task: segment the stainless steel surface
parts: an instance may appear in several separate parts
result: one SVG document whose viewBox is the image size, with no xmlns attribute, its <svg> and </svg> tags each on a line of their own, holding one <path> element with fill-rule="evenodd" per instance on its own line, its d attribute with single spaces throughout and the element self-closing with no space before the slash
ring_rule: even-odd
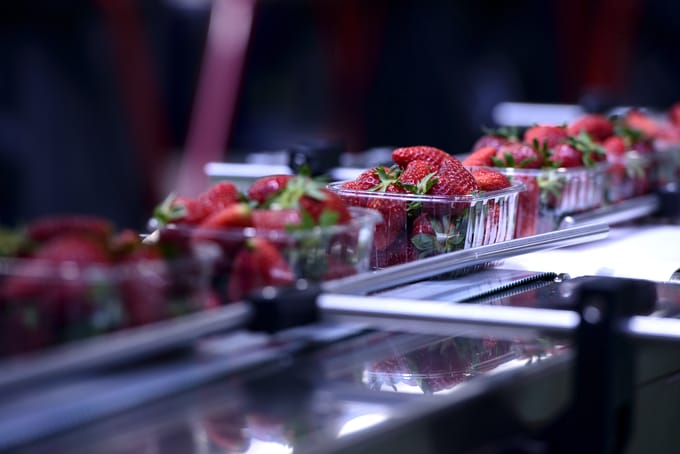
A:
<svg viewBox="0 0 680 454">
<path fill-rule="evenodd" d="M 0 389 L 14 385 L 23 385 L 30 381 L 48 377 L 51 379 L 61 375 L 98 367 L 105 365 L 113 365 L 190 344 L 195 340 L 206 335 L 243 327 L 250 315 L 250 308 L 244 304 L 234 304 L 220 308 L 187 315 L 180 318 L 110 334 L 53 348 L 44 352 L 0 361 Z"/>
<path fill-rule="evenodd" d="M 502 260 L 509 257 L 535 252 L 580 244 L 605 238 L 608 234 L 609 229 L 607 225 L 601 224 L 590 224 L 532 236 L 474 248 L 461 250 L 387 268 L 370 273 L 366 273 L 324 283 L 322 287 L 325 292 L 358 295 L 365 295 L 375 291 L 381 290 L 447 273 Z"/>
<path fill-rule="evenodd" d="M 559 225 L 560 229 L 589 224 L 598 223 L 613 225 L 618 223 L 625 222 L 651 215 L 657 211 L 659 207 L 659 198 L 655 195 L 648 195 L 627 200 L 583 213 L 567 216 L 563 218 Z"/>
</svg>

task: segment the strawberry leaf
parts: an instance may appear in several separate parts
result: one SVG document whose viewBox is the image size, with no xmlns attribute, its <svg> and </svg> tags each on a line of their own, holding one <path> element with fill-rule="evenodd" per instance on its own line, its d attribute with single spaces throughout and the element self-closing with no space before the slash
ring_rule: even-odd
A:
<svg viewBox="0 0 680 454">
<path fill-rule="evenodd" d="M 173 204 L 176 198 L 176 194 L 172 193 L 165 198 L 161 204 L 154 208 L 153 217 L 160 225 L 166 225 L 187 215 L 187 209 L 182 205 L 177 205 Z"/>
<path fill-rule="evenodd" d="M 322 227 L 329 227 L 337 224 L 340 217 L 339 213 L 333 210 L 324 209 L 319 217 L 319 225 Z"/>
</svg>

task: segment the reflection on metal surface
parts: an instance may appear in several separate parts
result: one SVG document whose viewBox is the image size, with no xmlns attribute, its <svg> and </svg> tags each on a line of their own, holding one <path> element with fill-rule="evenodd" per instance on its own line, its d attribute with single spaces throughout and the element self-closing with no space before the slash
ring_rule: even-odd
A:
<svg viewBox="0 0 680 454">
<path fill-rule="evenodd" d="M 580 214 L 576 214 L 564 217 L 560 223 L 558 228 L 562 229 L 582 225 L 601 223 L 611 225 L 629 221 L 651 215 L 657 211 L 659 207 L 659 198 L 655 195 L 647 195 L 623 201 L 596 209 Z"/>
<path fill-rule="evenodd" d="M 370 428 L 385 421 L 390 418 L 385 414 L 366 414 L 351 419 L 342 426 L 337 436 L 340 437 L 363 430 Z"/>
</svg>

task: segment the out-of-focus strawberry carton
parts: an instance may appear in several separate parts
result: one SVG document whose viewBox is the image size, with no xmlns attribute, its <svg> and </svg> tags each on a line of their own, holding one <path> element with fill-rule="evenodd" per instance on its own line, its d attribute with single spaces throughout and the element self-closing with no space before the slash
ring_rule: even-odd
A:
<svg viewBox="0 0 680 454">
<path fill-rule="evenodd" d="M 278 287 L 293 286 L 300 278 L 314 283 L 348 276 L 369 270 L 369 256 L 373 243 L 374 226 L 380 219 L 380 213 L 369 209 L 350 207 L 338 196 L 325 188 L 325 183 L 305 176 L 280 174 L 257 178 L 243 194 L 232 181 L 222 181 L 211 186 L 195 198 L 170 195 L 155 211 L 154 217 L 159 225 L 155 234 L 162 238 L 167 237 L 188 244 L 214 244 L 220 251 L 220 258 L 213 274 L 213 286 L 221 302 L 237 301 L 248 297 L 249 293 L 269 286 Z"/>
<path fill-rule="evenodd" d="M 325 226 L 311 226 L 307 228 L 281 228 L 243 227 L 221 228 L 170 226 L 159 229 L 160 237 L 169 236 L 180 237 L 192 244 L 216 244 L 221 252 L 212 277 L 212 286 L 223 303 L 242 300 L 252 292 L 267 287 L 283 287 L 292 286 L 300 279 L 315 283 L 344 277 L 369 271 L 369 256 L 373 243 L 374 226 L 380 219 L 380 214 L 373 210 L 349 206 L 350 219 L 344 223 Z"/>
<path fill-rule="evenodd" d="M 492 168 L 508 177 L 514 183 L 523 183 L 526 189 L 519 194 L 516 224 L 515 237 L 519 238 L 556 230 L 561 220 L 566 216 L 584 212 L 600 207 L 605 202 L 605 194 L 608 164 L 602 163 L 589 167 L 540 169 L 508 168 Z"/>
<path fill-rule="evenodd" d="M 106 333 L 156 322 L 211 307 L 210 277 L 217 257 L 215 248 L 200 246 L 180 250 L 176 245 L 162 241 L 155 244 L 144 244 L 137 233 L 129 230 L 114 233 L 108 221 L 102 219 L 68 216 L 41 219 L 29 225 L 26 231 L 5 233 L 5 241 L 10 235 L 16 240 L 13 247 L 0 258 L 0 355 L 12 355 L 41 349 Z"/>
<path fill-rule="evenodd" d="M 374 244 L 371 254 L 371 268 L 378 269 L 458 250 L 491 244 L 512 239 L 514 235 L 519 193 L 525 188 L 520 182 L 502 190 L 480 192 L 475 194 L 451 196 L 437 196 L 410 194 L 403 194 L 347 189 L 344 182 L 333 182 L 328 187 L 351 205 L 379 210 L 383 219 L 376 227 Z"/>
</svg>

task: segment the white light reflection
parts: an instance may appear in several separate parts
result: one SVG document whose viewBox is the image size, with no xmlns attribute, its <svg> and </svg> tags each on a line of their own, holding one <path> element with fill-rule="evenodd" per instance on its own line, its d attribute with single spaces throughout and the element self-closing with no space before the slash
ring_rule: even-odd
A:
<svg viewBox="0 0 680 454">
<path fill-rule="evenodd" d="M 342 426 L 337 436 L 340 437 L 366 429 L 381 423 L 388 419 L 388 416 L 384 414 L 379 414 L 366 414 L 351 419 Z"/>
<path fill-rule="evenodd" d="M 289 454 L 293 452 L 293 447 L 274 442 L 260 440 L 253 438 L 251 440 L 249 449 L 246 452 L 246 454 Z"/>
</svg>

